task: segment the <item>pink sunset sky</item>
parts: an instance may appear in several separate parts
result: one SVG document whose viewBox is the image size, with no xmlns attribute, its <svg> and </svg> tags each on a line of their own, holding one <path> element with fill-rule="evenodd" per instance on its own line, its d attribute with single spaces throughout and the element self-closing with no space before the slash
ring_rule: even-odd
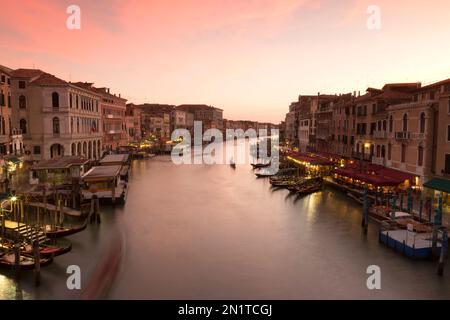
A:
<svg viewBox="0 0 450 320">
<path fill-rule="evenodd" d="M 0 64 L 13 68 L 39 68 L 66 80 L 95 82 L 99 86 L 110 87 L 113 92 L 120 93 L 133 103 L 204 103 L 223 108 L 225 118 L 279 122 L 283 119 L 289 104 L 301 94 L 338 93 L 365 90 L 368 86 L 381 87 L 385 82 L 418 81 L 427 83 L 448 78 L 450 74 L 450 1 L 446 0 L 371 0 L 152 0 L 148 1 L 130 0 L 91 1 L 83 0 L 34 0 L 10 1 L 0 0 Z M 81 30 L 66 29 L 67 8 L 71 3 L 81 7 Z M 381 30 L 370 30 L 365 26 L 369 15 L 365 12 L 370 4 L 381 8 Z"/>
</svg>

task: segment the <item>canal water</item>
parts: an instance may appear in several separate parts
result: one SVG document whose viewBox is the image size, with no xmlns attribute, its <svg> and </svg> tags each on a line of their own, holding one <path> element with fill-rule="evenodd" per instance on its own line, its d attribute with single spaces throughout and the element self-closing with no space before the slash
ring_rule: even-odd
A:
<svg viewBox="0 0 450 320">
<path fill-rule="evenodd" d="M 57 258 L 53 264 L 42 270 L 42 285 L 36 289 L 33 285 L 32 273 L 23 276 L 18 286 L 10 274 L 0 274 L 0 296 L 4 298 L 40 299 L 45 298 L 81 298 L 84 290 L 101 277 L 98 267 L 105 255 L 121 255 L 120 265 L 106 297 L 116 299 L 382 299 L 401 298 L 450 299 L 450 267 L 446 267 L 446 275 L 443 279 L 436 275 L 436 262 L 412 261 L 379 244 L 375 226 L 370 224 L 368 237 L 363 236 L 361 228 L 361 207 L 337 191 L 330 189 L 302 198 L 290 196 L 287 190 L 272 190 L 268 180 L 256 178 L 249 165 L 237 166 L 236 171 L 226 165 L 207 166 L 201 165 L 175 166 L 168 156 L 159 156 L 153 159 L 133 161 L 127 202 L 124 207 L 102 208 L 102 224 L 92 225 L 84 232 L 72 236 L 73 250 L 68 254 Z M 72 264 L 79 265 L 82 271 L 82 291 L 68 291 L 66 267 Z M 371 264 L 381 267 L 381 290 L 368 291 L 366 270 Z M 117 250 L 118 242 L 123 244 L 122 254 Z"/>
</svg>

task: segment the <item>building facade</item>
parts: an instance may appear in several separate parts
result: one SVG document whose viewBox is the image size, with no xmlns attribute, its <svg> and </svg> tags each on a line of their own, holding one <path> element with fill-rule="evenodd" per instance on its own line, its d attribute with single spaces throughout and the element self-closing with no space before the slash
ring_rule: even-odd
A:
<svg viewBox="0 0 450 320">
<path fill-rule="evenodd" d="M 0 155 L 4 155 L 12 153 L 19 155 L 22 154 L 22 143 L 20 134 L 16 134 L 15 140 L 13 144 L 12 135 L 12 118 L 11 120 L 12 112 L 11 84 L 11 74 L 12 70 L 4 66 L 0 66 Z"/>
<path fill-rule="evenodd" d="M 12 108 L 12 128 L 22 134 L 24 148 L 27 160 L 35 161 L 69 155 L 82 155 L 90 159 L 98 159 L 100 155 L 102 134 L 99 129 L 101 121 L 100 104 L 101 96 L 91 90 L 67 82 L 43 71 L 34 69 L 18 69 L 11 72 Z"/>
</svg>

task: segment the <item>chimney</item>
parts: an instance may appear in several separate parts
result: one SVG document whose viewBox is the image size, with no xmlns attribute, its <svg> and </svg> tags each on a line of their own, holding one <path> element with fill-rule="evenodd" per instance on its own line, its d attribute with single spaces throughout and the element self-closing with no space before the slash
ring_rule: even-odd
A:
<svg viewBox="0 0 450 320">
<path fill-rule="evenodd" d="M 118 97 L 119 95 L 119 98 L 121 98 L 121 94 L 119 93 Z"/>
<path fill-rule="evenodd" d="M 106 88 L 108 95 L 110 92 L 110 88 Z"/>
</svg>

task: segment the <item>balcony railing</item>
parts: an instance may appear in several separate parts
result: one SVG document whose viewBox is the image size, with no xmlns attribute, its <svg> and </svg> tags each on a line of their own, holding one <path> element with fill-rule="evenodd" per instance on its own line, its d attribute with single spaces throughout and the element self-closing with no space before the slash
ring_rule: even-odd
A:
<svg viewBox="0 0 450 320">
<path fill-rule="evenodd" d="M 387 138 L 387 132 L 385 131 L 374 131 L 373 136 L 376 139 L 383 139 Z"/>
<path fill-rule="evenodd" d="M 407 131 L 403 131 L 399 132 L 396 132 L 395 135 L 396 140 L 410 140 L 411 138 L 411 132 Z"/>
</svg>

